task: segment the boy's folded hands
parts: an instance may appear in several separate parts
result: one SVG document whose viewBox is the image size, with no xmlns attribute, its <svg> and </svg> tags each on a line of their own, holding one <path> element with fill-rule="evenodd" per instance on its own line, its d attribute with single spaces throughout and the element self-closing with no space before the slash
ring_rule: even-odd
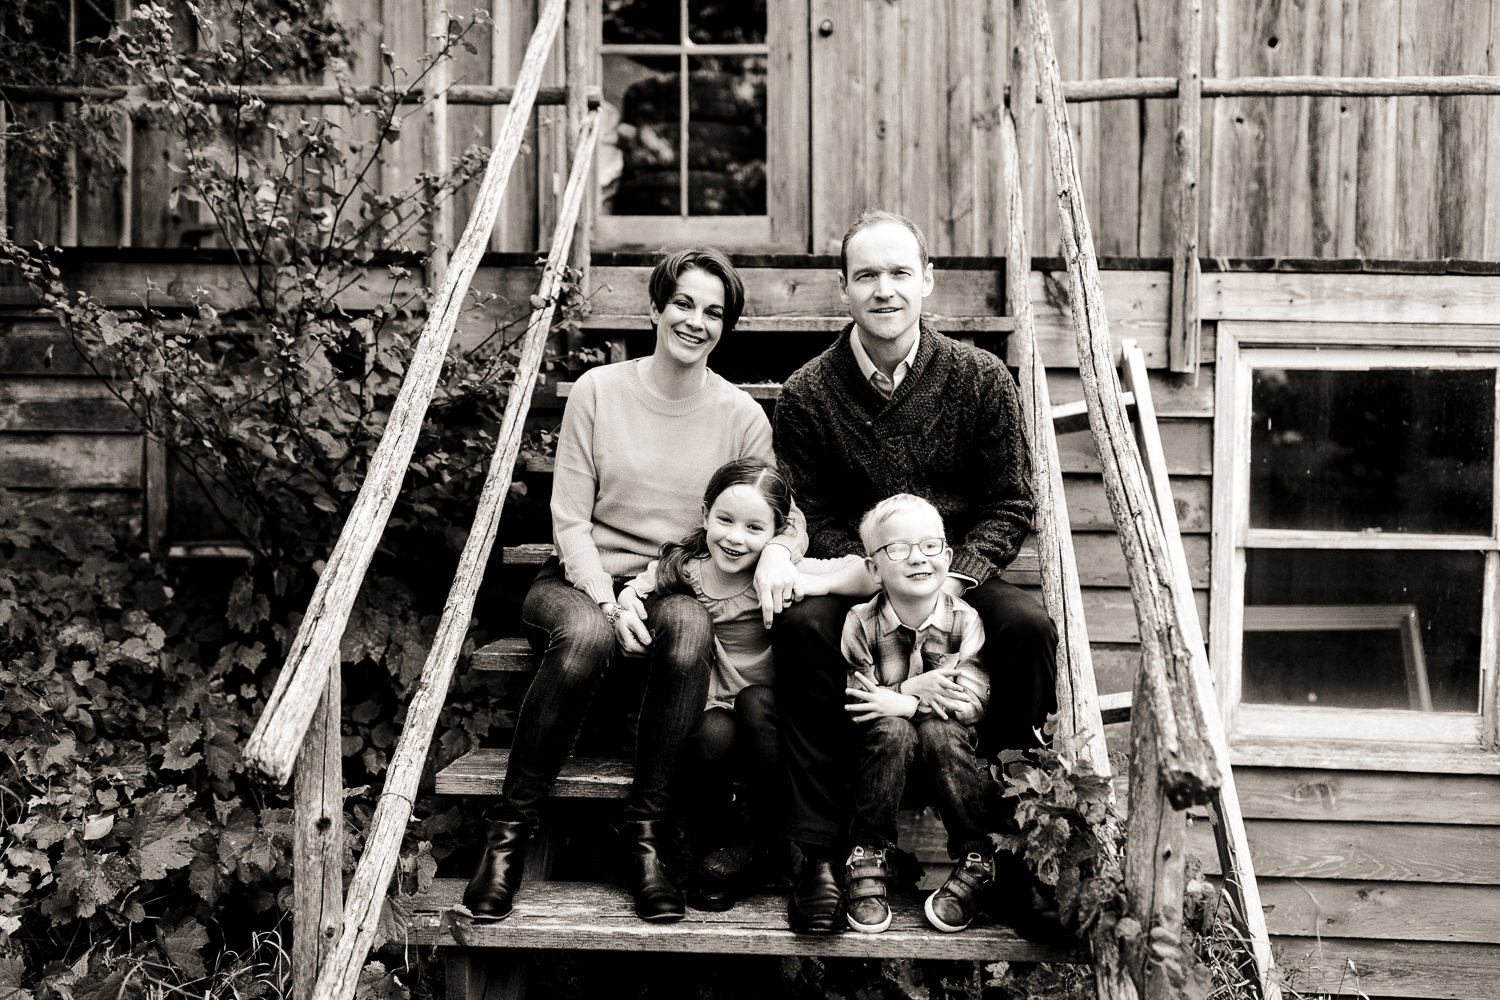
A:
<svg viewBox="0 0 1500 1000">
<path fill-rule="evenodd" d="M 915 696 L 902 693 L 894 689 L 879 686 L 868 675 L 855 671 L 854 676 L 860 687 L 846 687 L 846 693 L 852 700 L 845 706 L 855 722 L 866 722 L 885 717 L 908 718 L 915 714 L 921 706 Z"/>
<path fill-rule="evenodd" d="M 959 712 L 971 705 L 971 696 L 966 688 L 958 682 L 959 667 L 951 666 L 927 670 L 902 682 L 899 686 L 900 693 L 917 697 L 920 711 L 928 711 L 946 720 L 951 712 Z"/>
</svg>

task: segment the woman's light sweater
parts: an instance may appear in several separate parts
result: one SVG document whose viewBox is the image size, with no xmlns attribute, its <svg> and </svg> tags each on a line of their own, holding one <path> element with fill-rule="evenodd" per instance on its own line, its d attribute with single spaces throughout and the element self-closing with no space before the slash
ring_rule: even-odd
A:
<svg viewBox="0 0 1500 1000">
<path fill-rule="evenodd" d="M 730 460 L 751 456 L 774 462 L 770 424 L 757 401 L 710 370 L 697 394 L 675 401 L 654 394 L 641 377 L 638 359 L 591 369 L 582 375 L 568 398 L 558 439 L 551 504 L 554 541 L 567 580 L 599 603 L 614 600 L 613 578 L 639 575 L 665 542 L 681 540 L 702 522 L 702 495 L 714 471 Z M 777 539 L 800 557 L 806 544 L 799 512 Z"/>
</svg>

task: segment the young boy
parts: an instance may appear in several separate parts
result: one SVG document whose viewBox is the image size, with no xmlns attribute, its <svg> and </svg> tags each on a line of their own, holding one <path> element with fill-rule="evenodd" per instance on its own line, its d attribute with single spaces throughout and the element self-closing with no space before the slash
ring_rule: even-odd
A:
<svg viewBox="0 0 1500 1000">
<path fill-rule="evenodd" d="M 845 867 L 846 916 L 853 930 L 875 934 L 888 928 L 892 917 L 886 897 L 887 849 L 897 846 L 896 814 L 914 759 L 919 759 L 932 786 L 947 834 L 949 855 L 958 861 L 946 882 L 924 902 L 928 922 L 943 932 L 958 932 L 969 926 L 995 876 L 994 849 L 988 835 L 999 789 L 975 754 L 976 724 L 988 707 L 989 679 L 979 660 L 985 634 L 975 609 L 942 589 L 952 557 L 940 513 L 926 500 L 902 493 L 880 502 L 863 517 L 859 529 L 868 568 L 884 589 L 874 599 L 849 610 L 842 637 L 842 650 L 850 665 L 847 706 L 860 740 L 856 772 L 850 854 Z"/>
</svg>

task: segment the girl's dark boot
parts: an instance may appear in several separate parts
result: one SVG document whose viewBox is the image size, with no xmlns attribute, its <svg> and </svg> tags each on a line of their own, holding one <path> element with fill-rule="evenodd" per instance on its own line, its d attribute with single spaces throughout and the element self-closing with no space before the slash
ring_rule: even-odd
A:
<svg viewBox="0 0 1500 1000">
<path fill-rule="evenodd" d="M 664 848 L 661 833 L 666 824 L 657 820 L 619 820 L 614 828 L 625 848 L 625 882 L 635 901 L 635 911 L 642 919 L 653 922 L 679 920 L 685 915 L 685 896 L 671 878 L 661 855 Z"/>
<path fill-rule="evenodd" d="M 511 913 L 513 898 L 521 883 L 526 843 L 529 838 L 529 823 L 524 820 L 502 820 L 486 816 L 487 837 L 486 848 L 478 866 L 464 893 L 463 902 L 476 918 L 496 920 L 503 919 Z"/>
</svg>

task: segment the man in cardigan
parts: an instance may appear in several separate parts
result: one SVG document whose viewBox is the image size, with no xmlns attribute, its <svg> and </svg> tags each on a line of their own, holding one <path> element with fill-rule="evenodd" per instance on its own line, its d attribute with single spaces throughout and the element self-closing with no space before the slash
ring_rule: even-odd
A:
<svg viewBox="0 0 1500 1000">
<path fill-rule="evenodd" d="M 995 355 L 949 339 L 922 320 L 920 311 L 935 281 L 924 237 L 912 221 L 888 212 L 867 212 L 845 233 L 840 254 L 840 294 L 853 319 L 831 347 L 798 370 L 785 384 L 774 414 L 774 445 L 807 519 L 810 556 L 865 555 L 858 533 L 861 516 L 878 502 L 896 493 L 913 493 L 930 501 L 942 515 L 954 554 L 944 587 L 977 608 L 987 636 L 983 657 L 993 691 L 991 708 L 979 732 L 980 754 L 1036 745 L 1035 730 L 1055 708 L 1055 627 L 1037 601 L 999 578 L 1028 533 L 1033 510 L 1029 461 L 1014 379 Z M 776 694 L 792 793 L 790 835 L 807 859 L 789 906 L 791 926 L 805 932 L 832 932 L 845 925 L 838 876 L 844 864 L 844 826 L 850 814 L 851 755 L 857 745 L 845 707 L 846 664 L 840 652 L 841 631 L 850 599 L 811 596 L 783 612 L 774 629 Z M 1031 896 L 1018 858 L 998 857 L 996 883 L 1009 889 L 1012 917 L 1024 912 Z"/>
</svg>

